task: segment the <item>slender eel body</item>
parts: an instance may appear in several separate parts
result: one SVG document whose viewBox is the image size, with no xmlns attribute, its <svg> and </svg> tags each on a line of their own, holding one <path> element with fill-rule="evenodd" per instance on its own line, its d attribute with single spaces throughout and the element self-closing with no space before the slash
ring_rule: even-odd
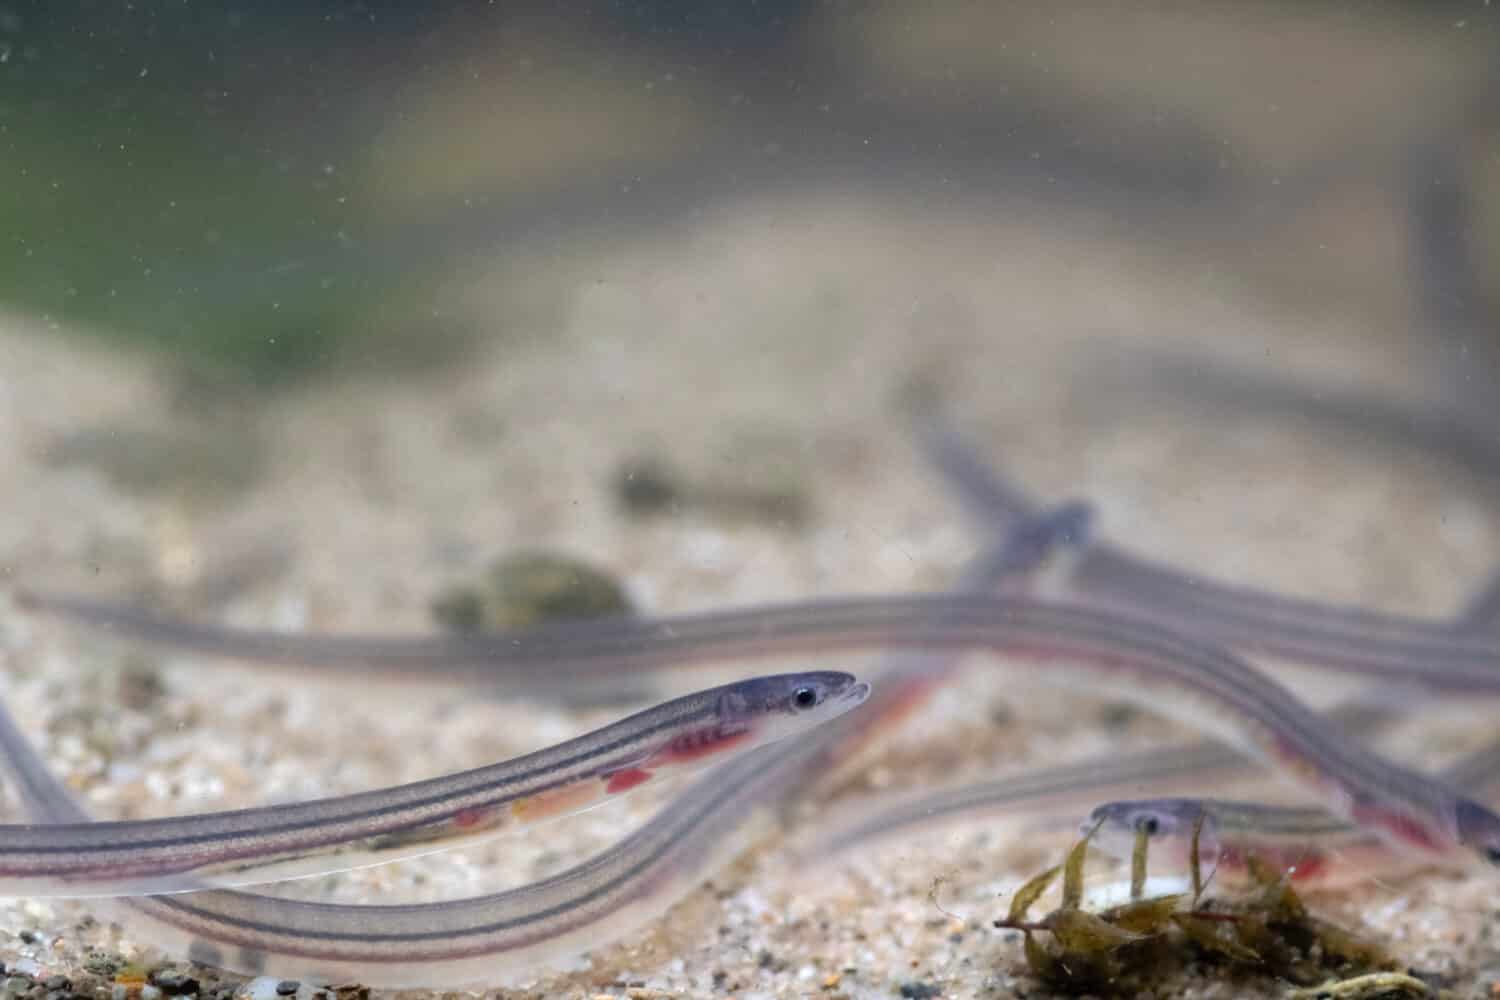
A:
<svg viewBox="0 0 1500 1000">
<path fill-rule="evenodd" d="M 846 673 L 816 671 L 749 679 L 678 698 L 572 740 L 503 763 L 377 791 L 285 805 L 148 820 L 74 824 L 0 826 L 0 890 L 13 894 L 67 896 L 176 892 L 216 885 L 247 885 L 421 854 L 461 841 L 577 811 L 645 784 L 660 774 L 697 768 L 730 751 L 748 749 L 818 724 L 865 697 L 865 688 Z"/>
<path fill-rule="evenodd" d="M 1393 853 L 1378 837 L 1317 807 L 1289 807 L 1234 800 L 1166 797 L 1108 802 L 1093 809 L 1083 824 L 1086 829 L 1099 828 L 1090 845 L 1118 858 L 1130 858 L 1138 833 L 1146 834 L 1153 856 L 1166 854 L 1169 864 L 1186 865 L 1193 833 L 1202 817 L 1198 849 L 1203 866 L 1229 878 L 1243 878 L 1252 856 L 1270 870 L 1284 873 L 1301 883 L 1327 880 L 1331 877 L 1360 878 L 1389 873 L 1393 865 L 1414 865 L 1412 857 Z"/>
<path fill-rule="evenodd" d="M 1195 831 L 1201 825 L 1199 840 L 1200 861 L 1231 877 L 1242 876 L 1251 857 L 1299 882 L 1333 883 L 1360 880 L 1412 864 L 1412 857 L 1391 852 L 1389 846 L 1366 830 L 1315 806 L 1287 806 L 1209 798 L 1178 798 L 1114 801 L 1095 807 L 1081 827 L 1094 832 L 1090 845 L 1122 859 L 1130 857 L 1138 834 L 1147 834 L 1154 850 L 1164 850 L 1173 861 L 1186 863 Z M 1500 743 L 1494 743 L 1446 770 L 1443 778 L 1458 787 L 1480 790 L 1500 780 Z"/>
<path fill-rule="evenodd" d="M 111 900 L 119 915 L 145 940 L 204 962 L 248 973 L 267 971 L 321 981 L 359 980 L 383 986 L 464 984 L 502 973 L 523 971 L 547 959 L 573 954 L 640 925 L 681 896 L 721 852 L 732 849 L 733 832 L 763 800 L 756 791 L 795 773 L 771 765 L 803 753 L 796 736 L 756 749 L 714 769 L 655 819 L 605 853 L 547 880 L 505 892 L 450 902 L 387 906 L 306 903 L 231 889 Z M 85 824 L 88 817 L 39 759 L 7 713 L 0 709 L 0 763 L 15 779 L 30 810 L 40 821 Z M 858 706 L 869 694 L 868 686 L 851 682 L 825 703 L 835 710 L 821 714 L 824 729 L 836 713 Z"/>
<path fill-rule="evenodd" d="M 1500 646 L 1492 636 L 1462 635 L 1449 622 L 1396 615 L 1306 599 L 1286 597 L 1255 588 L 1228 584 L 1131 555 L 1105 542 L 1087 543 L 1066 576 L 1069 593 L 1087 602 L 1113 608 L 1200 635 L 1230 647 L 1397 682 L 1428 683 L 1423 677 L 1472 675 L 1472 671 L 1500 673 Z M 922 438 L 926 456 L 961 503 L 989 532 L 1034 514 L 1034 505 L 1020 490 L 994 473 L 958 435 L 943 426 L 931 425 Z M 1481 600 L 1500 601 L 1500 589 L 1490 589 Z"/>
<path fill-rule="evenodd" d="M 503 968 L 523 968 L 613 939 L 639 926 L 670 906 L 743 845 L 745 824 L 761 809 L 810 786 L 832 765 L 904 717 L 958 664 L 954 651 L 916 650 L 890 658 L 875 673 L 875 693 L 863 710 L 717 767 L 630 837 L 585 863 L 550 879 L 501 894 L 421 907 L 336 906 L 285 902 L 245 893 L 221 893 L 140 901 L 154 929 L 171 928 L 204 961 L 242 966 L 270 963 L 282 974 L 330 977 L 351 976 L 382 985 L 463 983 Z M 1061 511 L 1061 517 L 1038 516 L 982 555 L 963 575 L 960 589 L 992 589 L 1022 579 L 1046 557 L 1055 532 L 1078 527 L 1076 512 Z"/>
<path fill-rule="evenodd" d="M 842 852 L 871 843 L 949 824 L 977 822 L 1018 813 L 1030 815 L 1094 804 L 1102 794 L 1118 798 L 1243 775 L 1256 770 L 1252 760 L 1221 743 L 1203 742 L 1123 755 L 1116 754 L 939 789 L 882 796 L 836 811 L 800 842 L 798 853 L 806 859 Z M 1449 627 L 1456 634 L 1492 634 L 1500 623 L 1500 578 L 1500 573 L 1477 591 Z M 1328 722 L 1365 738 L 1392 722 L 1391 699 L 1377 691 L 1373 703 L 1353 702 L 1330 711 Z M 1444 772 L 1445 779 L 1457 789 L 1484 788 L 1500 770 L 1500 747 L 1476 755 Z M 1058 537 L 1060 542 L 1072 541 L 1076 535 Z"/>
<path fill-rule="evenodd" d="M 824 767 L 872 732 L 889 725 L 930 689 L 933 678 L 954 667 L 953 655 L 909 654 L 881 670 L 881 688 L 864 710 L 718 766 L 634 834 L 589 861 L 555 877 L 508 892 L 447 903 L 392 907 L 306 904 L 244 892 L 222 891 L 117 901 L 123 918 L 146 940 L 219 966 L 313 979 L 357 979 L 380 985 L 456 985 L 518 971 L 607 942 L 641 925 L 682 896 L 741 844 L 744 825 L 760 808 L 815 782 Z M 0 764 L 14 775 L 30 808 L 41 819 L 75 824 L 87 818 L 0 709 Z M 1029 570 L 1044 554 L 1045 537 L 1028 531 L 981 558 L 965 580 L 973 586 L 997 585 Z"/>
<path fill-rule="evenodd" d="M 414 640 L 382 646 L 386 656 L 416 664 L 439 652 L 451 663 L 468 663 L 492 674 L 545 672 L 554 677 L 655 669 L 695 662 L 828 652 L 843 649 L 904 649 L 922 652 L 986 651 L 1020 683 L 1059 684 L 1124 698 L 1252 751 L 1327 800 L 1334 812 L 1370 826 L 1408 849 L 1440 854 L 1466 847 L 1484 856 L 1500 842 L 1500 817 L 1442 784 L 1389 763 L 1332 728 L 1282 686 L 1214 643 L 1106 609 L 1019 597 L 944 594 L 833 599 L 649 620 L 588 623 L 462 640 Z M 1402 679 L 1447 691 L 1500 693 L 1500 669 L 1486 661 L 1398 672 Z M 217 651 L 231 655 L 257 648 L 261 640 L 247 636 L 243 645 L 230 632 L 197 629 Z M 341 640 L 326 639 L 306 649 L 335 650 Z M 283 652 L 300 647 L 298 641 L 283 636 Z M 1474 651 L 1500 651 L 1475 639 Z"/>
<path fill-rule="evenodd" d="M 879 842 L 955 824 L 987 822 L 1009 816 L 1035 817 L 1064 814 L 1067 810 L 1087 808 L 1106 796 L 1140 795 L 1146 790 L 1199 787 L 1205 782 L 1252 774 L 1257 770 L 1254 760 L 1221 743 L 1202 742 L 1123 754 L 1115 753 L 1051 767 L 1024 770 L 982 781 L 949 785 L 943 788 L 880 796 L 839 809 L 798 840 L 798 855 L 809 859 L 845 852 Z M 1333 710 L 1329 723 L 1366 733 L 1382 727 L 1393 719 L 1392 712 L 1375 706 L 1353 705 Z"/>
<path fill-rule="evenodd" d="M 955 618 L 975 613 L 977 602 L 998 609 L 999 598 L 957 594 L 835 598 L 657 618 L 568 624 L 484 636 L 370 637 L 295 634 L 198 624 L 157 617 L 137 609 L 82 597 L 26 593 L 17 596 L 21 606 L 128 638 L 213 657 L 348 670 L 375 670 L 398 676 L 448 679 L 474 683 L 523 683 L 543 677 L 551 684 L 598 682 L 602 676 L 704 660 L 878 645 L 916 620 L 931 622 L 951 602 Z M 1226 646 L 1282 656 L 1379 680 L 1454 694 L 1500 694 L 1500 638 L 1456 634 L 1449 625 L 1324 606 L 1216 584 L 1173 570 L 1151 566 L 1097 543 L 1086 550 L 1068 580 L 1088 604 L 1198 635 Z M 940 625 L 923 628 L 941 644 Z"/>
</svg>

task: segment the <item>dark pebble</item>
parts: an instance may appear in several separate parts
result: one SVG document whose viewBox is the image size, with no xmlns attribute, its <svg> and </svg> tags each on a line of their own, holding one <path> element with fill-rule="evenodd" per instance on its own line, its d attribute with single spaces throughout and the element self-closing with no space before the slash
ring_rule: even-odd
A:
<svg viewBox="0 0 1500 1000">
<path fill-rule="evenodd" d="M 167 995 L 195 995 L 199 993 L 201 987 L 199 981 L 180 971 L 168 970 L 158 970 L 152 974 L 151 981 Z"/>
<path fill-rule="evenodd" d="M 31 944 L 37 942 L 38 938 L 37 934 L 30 930 L 23 930 L 18 933 L 19 939 L 24 943 Z"/>
<path fill-rule="evenodd" d="M 65 991 L 70 989 L 71 983 L 67 976 L 61 975 L 53 975 L 43 981 L 43 986 L 49 990 L 58 990 Z"/>
<path fill-rule="evenodd" d="M 1129 726 L 1140 714 L 1139 710 L 1132 704 L 1124 703 L 1107 703 L 1099 709 L 1099 721 L 1106 727 L 1113 729 L 1120 729 Z"/>
<path fill-rule="evenodd" d="M 941 988 L 934 984 L 921 982 L 906 982 L 899 987 L 900 996 L 909 1000 L 930 1000 L 940 996 L 942 992 Z"/>
<path fill-rule="evenodd" d="M 276 994 L 282 996 L 288 996 L 295 995 L 300 988 L 300 982 L 291 980 L 281 980 L 276 987 Z"/>
<path fill-rule="evenodd" d="M 647 516 L 666 512 L 681 501 L 682 490 L 673 471 L 659 460 L 647 457 L 641 457 L 624 462 L 616 471 L 613 486 L 617 501 L 626 512 L 638 516 Z"/>
</svg>

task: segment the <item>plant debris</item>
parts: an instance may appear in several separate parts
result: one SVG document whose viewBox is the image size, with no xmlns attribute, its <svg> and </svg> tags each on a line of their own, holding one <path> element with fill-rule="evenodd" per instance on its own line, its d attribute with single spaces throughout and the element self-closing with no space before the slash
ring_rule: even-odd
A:
<svg viewBox="0 0 1500 1000">
<path fill-rule="evenodd" d="M 1035 876 L 1017 889 L 1005 918 L 993 921 L 995 927 L 1020 931 L 1024 936 L 1024 953 L 1030 970 L 1051 988 L 1066 994 L 1123 995 L 1150 990 L 1170 973 L 1188 964 L 1221 969 L 1226 976 L 1268 977 L 1309 989 L 1296 989 L 1289 995 L 1300 1000 L 1362 1000 L 1434 996 L 1425 983 L 1394 971 L 1398 965 L 1381 946 L 1310 913 L 1287 879 L 1250 859 L 1251 886 L 1247 894 L 1231 899 L 1208 898 L 1197 860 L 1200 829 L 1193 830 L 1191 891 L 1144 899 L 1147 835 L 1138 837 L 1131 868 L 1131 900 L 1095 913 L 1083 908 L 1084 866 L 1093 830 L 1072 846 L 1063 863 Z M 1029 911 L 1062 875 L 1060 906 L 1037 921 L 1030 918 Z"/>
</svg>

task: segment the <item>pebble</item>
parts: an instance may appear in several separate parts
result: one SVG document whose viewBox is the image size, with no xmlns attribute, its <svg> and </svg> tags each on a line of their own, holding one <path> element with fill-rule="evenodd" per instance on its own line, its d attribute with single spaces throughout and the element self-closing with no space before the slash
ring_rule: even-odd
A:
<svg viewBox="0 0 1500 1000">
<path fill-rule="evenodd" d="M 199 981 L 180 971 L 168 970 L 160 970 L 153 973 L 151 979 L 153 983 L 161 989 L 163 993 L 170 996 L 187 995 L 197 995 L 201 989 Z"/>
<path fill-rule="evenodd" d="M 907 1000 L 931 1000 L 941 995 L 942 991 L 940 987 L 934 984 L 916 981 L 901 984 L 899 988 L 899 995 Z"/>
<path fill-rule="evenodd" d="M 84 956 L 83 967 L 85 971 L 93 974 L 112 978 L 126 963 L 122 957 L 103 952 L 96 951 Z"/>
</svg>

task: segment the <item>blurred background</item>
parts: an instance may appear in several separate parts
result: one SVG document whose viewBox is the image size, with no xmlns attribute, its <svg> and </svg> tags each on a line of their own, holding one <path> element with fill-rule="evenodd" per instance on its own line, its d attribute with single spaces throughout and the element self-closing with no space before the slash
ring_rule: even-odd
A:
<svg viewBox="0 0 1500 1000">
<path fill-rule="evenodd" d="M 12 437 L 49 468 L 86 469 L 110 489 L 224 508 L 334 435 L 376 496 L 381 435 L 408 458 L 422 446 L 405 434 L 424 420 L 475 449 L 531 426 L 533 446 L 605 395 L 621 410 L 653 410 L 620 449 L 660 448 L 688 425 L 734 424 L 707 448 L 722 466 L 751 439 L 776 463 L 777 437 L 799 439 L 802 410 L 836 404 L 839 386 L 878 381 L 887 401 L 933 390 L 983 400 L 1001 377 L 1009 397 L 1038 398 L 1042 382 L 1077 406 L 1327 421 L 1357 439 L 1409 439 L 1486 465 L 1500 408 L 1495 320 L 1500 284 L 1500 41 L 1488 3 L 925 4 L 812 2 L 352 3 L 4 3 L 0 5 L 0 290 Z M 445 400 L 446 410 L 380 429 L 402 391 Z M 338 399 L 336 427 L 278 423 L 290 406 Z"/>
<path fill-rule="evenodd" d="M 477 316 L 457 302 L 469 276 L 526 272 L 523 297 L 541 306 L 531 280 L 606 242 L 662 231 L 749 198 L 817 192 L 932 213 L 1025 211 L 1119 229 L 1152 248 L 1167 244 L 1207 270 L 1233 274 L 1293 308 L 1362 308 L 1372 322 L 1398 328 L 1478 321 L 1453 315 L 1460 292 L 1493 297 L 1497 159 L 1494 18 L 1484 3 L 1130 4 L 822 3 L 523 3 L 6 3 L 0 10 L 0 113 L 5 231 L 0 292 L 10 309 L 190 368 L 265 387 L 347 366 L 440 366 L 480 341 L 545 331 L 531 314 Z M 1400 300 L 1426 294 L 1442 300 L 1419 319 Z"/>
</svg>

